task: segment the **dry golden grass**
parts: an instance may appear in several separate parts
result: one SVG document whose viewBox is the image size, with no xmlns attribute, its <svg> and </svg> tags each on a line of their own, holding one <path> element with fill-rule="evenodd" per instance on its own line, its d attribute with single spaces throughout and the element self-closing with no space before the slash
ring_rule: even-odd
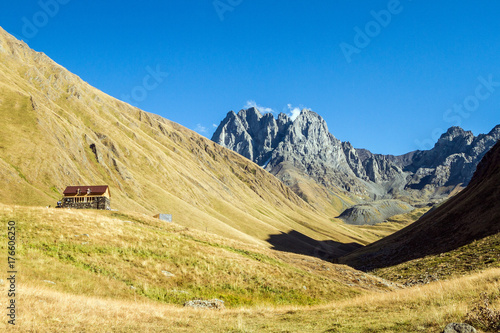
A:
<svg viewBox="0 0 500 333">
<path fill-rule="evenodd" d="M 262 246 L 256 246 L 154 219 L 143 214 L 103 211 L 55 209 L 0 205 L 0 222 L 6 225 L 9 220 L 17 221 L 18 252 L 23 282 L 36 286 L 48 285 L 48 281 L 54 282 L 53 290 L 66 293 L 129 300 L 138 298 L 156 300 L 164 303 L 181 304 L 194 298 L 219 298 L 224 300 L 228 308 L 248 305 L 283 304 L 321 304 L 332 300 L 349 298 L 370 290 L 391 290 L 383 280 L 352 269 L 346 266 L 335 265 L 316 258 L 271 250 Z M 0 244 L 0 253 L 6 253 L 6 241 Z"/>
<path fill-rule="evenodd" d="M 55 291 L 49 288 L 24 284 L 20 285 L 18 330 L 25 332 L 137 332 L 141 331 L 154 332 L 440 332 L 448 322 L 464 322 L 467 313 L 481 299 L 481 293 L 498 295 L 500 287 L 500 269 L 493 269 L 485 272 L 444 282 L 436 282 L 428 285 L 385 293 L 371 293 L 346 301 L 340 301 L 320 306 L 305 307 L 293 306 L 262 306 L 224 310 L 197 310 L 162 304 L 148 300 L 117 300 L 106 298 L 68 294 Z M 498 310 L 500 306 L 498 302 L 491 306 Z M 5 328 L 5 321 L 0 326 Z"/>
<path fill-rule="evenodd" d="M 314 207 L 300 198 L 276 178 L 252 162 L 177 124 L 119 101 L 92 87 L 44 55 L 34 51 L 8 34 L 0 28 L 0 167 L 0 202 L 7 204 L 54 206 L 66 186 L 78 184 L 106 184 L 110 185 L 112 208 L 149 214 L 172 213 L 176 223 L 256 245 L 271 246 L 265 242 L 269 236 L 294 230 L 314 239 L 367 244 L 376 240 L 376 236 L 370 234 L 353 236 L 354 228 L 330 219 L 342 208 L 341 193 L 321 203 L 329 208 Z M 89 147 L 95 145 L 97 157 Z"/>
<path fill-rule="evenodd" d="M 3 226 L 11 218 L 17 223 L 19 269 L 18 280 L 18 330 L 32 332 L 325 332 L 438 332 L 450 321 L 465 321 L 467 314 L 480 299 L 480 294 L 498 295 L 500 284 L 500 269 L 494 269 L 478 274 L 401 290 L 386 287 L 381 280 L 343 266 L 330 264 L 315 258 L 274 251 L 186 228 L 175 224 L 167 224 L 141 214 L 98 211 L 79 211 L 0 205 L 0 221 Z M 183 309 L 183 301 L 198 297 L 224 299 L 229 309 L 220 311 Z M 176 274 L 169 278 L 162 276 L 161 269 Z M 2 290 L 1 306 L 5 305 L 6 291 Z M 4 240 L 0 245 L 1 254 L 6 252 Z"/>
</svg>

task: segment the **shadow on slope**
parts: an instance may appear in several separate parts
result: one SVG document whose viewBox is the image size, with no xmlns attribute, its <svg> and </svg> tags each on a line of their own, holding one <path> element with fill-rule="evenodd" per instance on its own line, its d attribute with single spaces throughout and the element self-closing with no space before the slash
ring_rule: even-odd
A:
<svg viewBox="0 0 500 333">
<path fill-rule="evenodd" d="M 338 258 L 362 247 L 362 245 L 354 242 L 352 243 L 343 243 L 330 240 L 320 241 L 316 240 L 297 231 L 293 230 L 287 233 L 282 232 L 279 234 L 270 235 L 266 241 L 274 246 L 271 249 L 280 251 L 312 256 L 329 261 Z"/>
<path fill-rule="evenodd" d="M 387 237 L 367 246 L 357 250 L 339 259 L 339 263 L 346 264 L 361 270 L 369 270 L 396 265 L 411 260 L 447 252 L 488 236 L 500 233 L 500 141 L 487 153 L 479 164 L 475 173 L 468 187 L 436 209 L 409 226 Z"/>
</svg>

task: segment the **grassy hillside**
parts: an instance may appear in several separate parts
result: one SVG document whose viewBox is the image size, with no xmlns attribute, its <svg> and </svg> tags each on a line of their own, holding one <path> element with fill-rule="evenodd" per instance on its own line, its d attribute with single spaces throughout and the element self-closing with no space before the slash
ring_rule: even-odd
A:
<svg viewBox="0 0 500 333">
<path fill-rule="evenodd" d="M 368 270 L 396 265 L 411 260 L 425 257 L 429 255 L 438 255 L 458 248 L 485 237 L 500 233 L 500 141 L 486 155 L 479 164 L 468 187 L 440 206 L 422 217 L 414 223 L 393 234 L 354 252 L 340 259 L 339 262 L 348 264 L 359 269 Z"/>
<path fill-rule="evenodd" d="M 219 298 L 225 300 L 228 307 L 262 304 L 315 304 L 355 296 L 367 290 L 391 290 L 386 282 L 344 266 L 335 265 L 316 259 L 250 245 L 158 220 L 141 214 L 104 211 L 55 209 L 0 205 L 0 222 L 5 226 L 9 220 L 16 221 L 18 240 L 18 259 L 23 283 L 51 286 L 53 290 L 75 294 L 124 299 L 148 299 L 166 303 L 181 304 L 193 298 Z M 7 253 L 6 240 L 0 243 L 0 252 Z"/>
<path fill-rule="evenodd" d="M 256 245 L 271 246 L 265 241 L 272 235 L 289 234 L 292 230 L 316 240 L 328 239 L 343 243 L 357 242 L 364 245 L 377 239 L 372 235 L 331 220 L 335 212 L 320 211 L 299 197 L 274 177 L 246 159 L 179 125 L 121 102 L 95 89 L 41 53 L 36 52 L 0 29 L 0 177 L 0 202 L 7 204 L 54 206 L 66 186 L 82 184 L 108 184 L 111 189 L 111 204 L 113 209 L 134 211 L 151 215 L 158 213 L 171 213 L 176 223 Z M 289 235 L 286 242 L 292 248 L 307 248 L 313 253 L 315 247 Z"/>
<path fill-rule="evenodd" d="M 402 289 L 383 280 L 341 265 L 336 265 L 313 258 L 257 247 L 173 224 L 167 224 L 142 214 L 104 211 L 81 211 L 5 205 L 0 205 L 0 224 L 5 225 L 8 220 L 16 220 L 18 275 L 18 329 L 22 331 L 51 332 L 98 332 L 102 331 L 125 332 L 328 332 L 440 332 L 448 322 L 463 322 L 484 292 L 491 297 L 493 309 L 499 310 L 500 270 L 494 269 L 478 274 L 407 289 Z M 225 300 L 227 309 L 219 311 L 195 310 L 182 307 L 183 302 L 190 299 L 215 297 Z M 6 236 L 0 244 L 1 259 L 6 261 Z M 1 287 L 3 300 L 7 295 L 5 282 Z M 5 330 L 6 322 L 1 321 L 0 328 Z"/>
<path fill-rule="evenodd" d="M 432 255 L 410 261 L 394 266 L 374 270 L 371 273 L 389 280 L 408 285 L 421 284 L 431 281 L 447 279 L 457 276 L 462 276 L 492 268 L 500 268 L 500 233 L 473 242 L 467 245 L 451 251 L 437 255 Z"/>
</svg>

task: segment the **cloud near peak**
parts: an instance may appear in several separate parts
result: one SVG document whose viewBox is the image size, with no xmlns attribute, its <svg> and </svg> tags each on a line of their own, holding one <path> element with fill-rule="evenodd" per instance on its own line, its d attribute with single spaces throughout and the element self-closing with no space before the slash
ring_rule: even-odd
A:
<svg viewBox="0 0 500 333">
<path fill-rule="evenodd" d="M 287 104 L 288 112 L 289 110 L 288 115 L 293 122 L 298 116 L 299 116 L 301 111 L 301 107 L 293 107 L 292 104 Z"/>
<path fill-rule="evenodd" d="M 196 128 L 195 129 L 196 132 L 200 134 L 205 133 L 207 132 L 207 128 L 206 127 L 201 125 L 202 124 L 197 124 Z"/>
<path fill-rule="evenodd" d="M 283 110 L 283 112 L 287 114 L 293 122 L 298 116 L 299 116 L 303 108 L 307 109 L 309 109 L 301 105 L 297 106 L 293 106 L 290 102 Z M 276 115 L 276 111 L 271 108 L 262 106 L 257 104 L 256 102 L 252 100 L 248 100 L 243 108 L 248 109 L 253 107 L 259 110 L 261 114 L 271 113 Z"/>
<path fill-rule="evenodd" d="M 255 101 L 251 100 L 248 100 L 243 108 L 246 109 L 252 108 L 253 107 L 259 110 L 261 114 L 271 113 L 273 114 L 276 112 L 271 108 L 258 105 Z"/>
</svg>

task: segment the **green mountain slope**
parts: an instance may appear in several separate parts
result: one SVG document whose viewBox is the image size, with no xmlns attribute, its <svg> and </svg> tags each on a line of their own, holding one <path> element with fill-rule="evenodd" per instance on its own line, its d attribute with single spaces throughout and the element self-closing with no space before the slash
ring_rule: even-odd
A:
<svg viewBox="0 0 500 333">
<path fill-rule="evenodd" d="M 443 280 L 458 276 L 467 275 L 479 271 L 483 271 L 492 268 L 500 268 L 500 233 L 498 233 L 478 240 L 471 243 L 448 252 L 434 255 L 429 255 L 423 258 L 416 259 L 393 266 L 374 270 L 371 273 L 389 280 L 408 285 L 427 283 L 436 280 Z"/>
<path fill-rule="evenodd" d="M 367 243 L 376 239 L 372 235 L 329 220 L 333 217 L 318 211 L 300 198 L 274 177 L 246 159 L 175 123 L 136 108 L 109 96 L 92 87 L 41 53 L 35 52 L 0 28 L 0 159 L 0 201 L 6 204 L 37 205 L 54 205 L 66 186 L 80 184 L 108 184 L 111 189 L 111 204 L 114 209 L 140 212 L 149 215 L 160 213 L 172 213 L 176 223 L 254 244 L 269 246 L 265 241 L 269 236 L 294 231 L 317 240 L 331 239 L 340 242 Z M 313 251 L 315 247 L 291 236 L 286 243 L 296 247 L 304 246 Z"/>
</svg>

